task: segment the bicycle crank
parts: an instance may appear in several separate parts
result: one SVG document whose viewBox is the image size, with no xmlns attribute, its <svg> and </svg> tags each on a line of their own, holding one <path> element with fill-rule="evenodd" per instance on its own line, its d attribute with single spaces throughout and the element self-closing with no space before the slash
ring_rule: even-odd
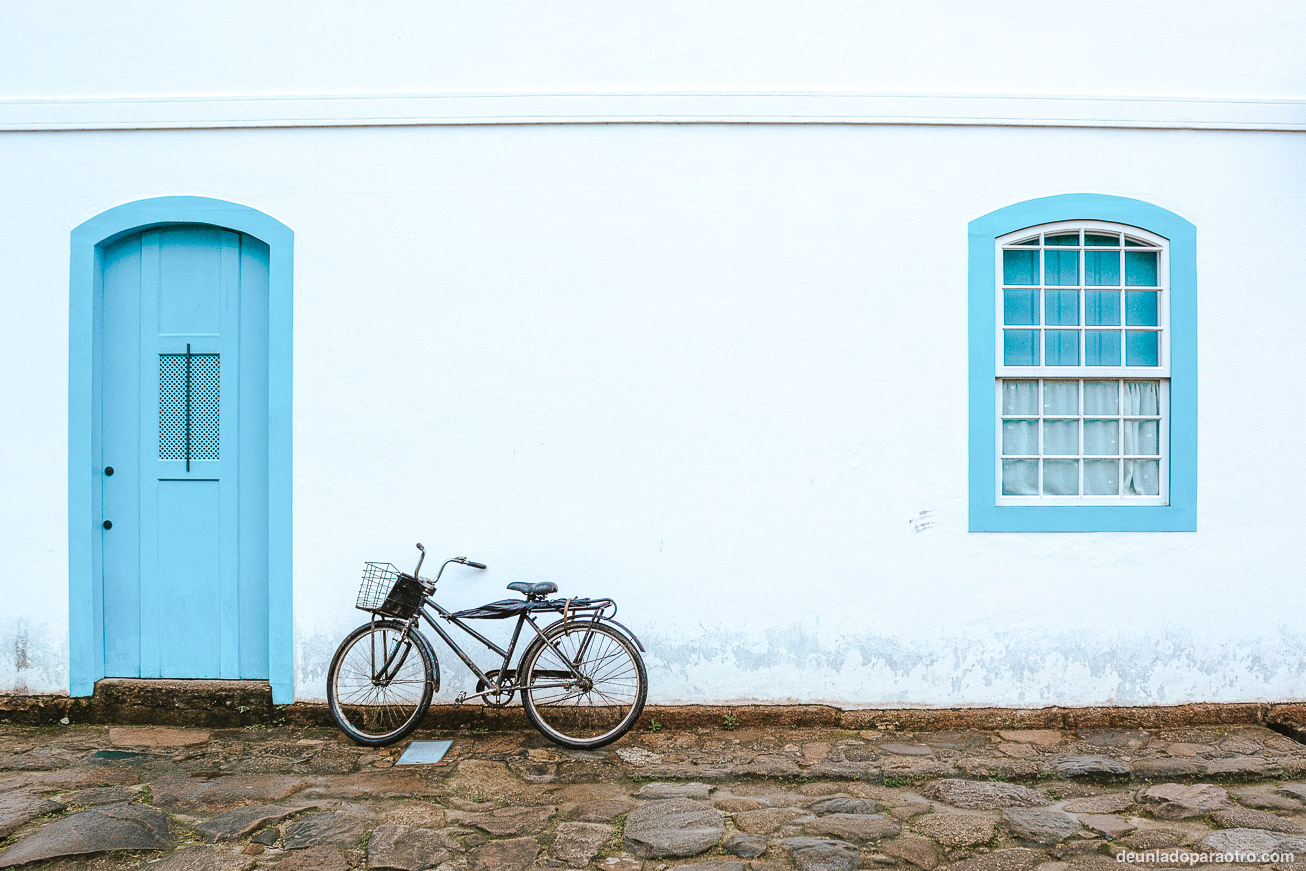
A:
<svg viewBox="0 0 1306 871">
<path fill-rule="evenodd" d="M 476 694 L 482 697 L 486 705 L 495 708 L 504 708 L 510 704 L 515 694 L 515 688 L 511 684 L 505 688 L 499 689 L 492 685 L 487 685 L 485 681 L 477 679 Z M 499 682 L 499 670 L 491 670 L 485 675 L 497 683 Z M 514 671 L 509 671 L 506 676 L 508 681 L 512 681 L 515 676 Z"/>
</svg>

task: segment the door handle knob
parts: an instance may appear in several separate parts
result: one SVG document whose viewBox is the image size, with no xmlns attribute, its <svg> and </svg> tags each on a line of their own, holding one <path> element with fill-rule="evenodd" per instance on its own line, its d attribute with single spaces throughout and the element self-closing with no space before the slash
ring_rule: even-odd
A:
<svg viewBox="0 0 1306 871">
<path fill-rule="evenodd" d="M 104 520 L 102 525 L 105 530 L 111 529 L 113 525 L 112 521 L 108 520 Z"/>
<path fill-rule="evenodd" d="M 106 466 L 104 469 L 104 474 L 107 476 L 111 476 L 114 474 L 114 470 L 112 466 Z"/>
</svg>

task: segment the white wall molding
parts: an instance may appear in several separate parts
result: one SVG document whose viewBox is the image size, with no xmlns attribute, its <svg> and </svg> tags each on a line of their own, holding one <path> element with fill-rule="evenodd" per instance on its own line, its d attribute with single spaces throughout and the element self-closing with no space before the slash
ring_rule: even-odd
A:
<svg viewBox="0 0 1306 871">
<path fill-rule="evenodd" d="M 668 123 L 920 125 L 1169 129 L 1306 132 L 1306 100 L 999 95 L 805 93 L 512 94 L 424 94 L 292 95 L 0 100 L 0 132 L 238 128 L 541 124 Z"/>
</svg>

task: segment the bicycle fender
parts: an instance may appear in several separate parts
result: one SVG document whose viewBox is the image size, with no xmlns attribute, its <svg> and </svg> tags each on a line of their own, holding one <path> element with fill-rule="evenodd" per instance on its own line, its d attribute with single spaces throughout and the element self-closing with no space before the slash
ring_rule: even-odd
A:
<svg viewBox="0 0 1306 871">
<path fill-rule="evenodd" d="M 641 653 L 647 652 L 642 643 L 632 630 L 623 624 L 610 618 L 604 618 L 596 622 L 600 622 L 613 625 L 619 629 L 634 643 Z M 574 620 L 570 621 L 558 620 L 553 623 L 546 625 L 540 632 L 547 633 L 555 627 L 564 625 L 567 622 L 575 623 L 580 621 Z"/>
<path fill-rule="evenodd" d="M 432 696 L 440 691 L 441 684 L 441 667 L 434 646 L 419 629 L 418 622 L 415 618 L 410 623 L 410 632 L 416 643 L 422 644 L 430 655 L 432 662 L 434 674 Z"/>
<path fill-rule="evenodd" d="M 647 652 L 635 633 L 623 624 L 613 619 L 606 619 L 605 622 L 615 625 L 623 631 L 636 645 L 640 652 Z"/>
<path fill-rule="evenodd" d="M 433 683 L 432 696 L 439 692 L 441 684 L 441 670 L 439 661 L 433 645 L 423 635 L 418 632 L 412 633 L 418 638 L 420 638 L 431 658 L 433 669 Z"/>
</svg>

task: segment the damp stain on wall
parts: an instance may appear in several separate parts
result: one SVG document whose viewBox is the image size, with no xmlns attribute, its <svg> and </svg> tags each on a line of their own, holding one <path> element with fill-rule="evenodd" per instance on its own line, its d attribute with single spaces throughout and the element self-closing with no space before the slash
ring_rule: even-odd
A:
<svg viewBox="0 0 1306 871">
<path fill-rule="evenodd" d="M 1085 634 L 1020 631 L 943 636 L 938 634 L 820 633 L 817 626 L 795 624 L 751 633 L 715 630 L 673 635 L 654 633 L 645 635 L 653 693 L 661 677 L 662 689 L 685 701 L 809 701 L 851 706 L 925 705 L 938 707 L 989 705 L 1034 707 L 1055 704 L 1175 704 L 1183 702 L 1291 698 L 1306 692 L 1306 662 L 1294 654 L 1306 637 L 1282 628 L 1260 641 L 1208 639 L 1174 631 L 1149 639 L 1108 632 Z"/>
<path fill-rule="evenodd" d="M 67 631 L 65 627 L 48 623 L 36 623 L 27 619 L 19 618 L 0 623 L 0 685 L 19 693 L 66 693 L 68 688 Z"/>
<path fill-rule="evenodd" d="M 640 632 L 650 677 L 650 700 L 656 703 L 825 703 L 845 707 L 925 707 L 1176 704 L 1197 701 L 1281 700 L 1306 695 L 1306 661 L 1293 654 L 1306 644 L 1306 637 L 1281 628 L 1256 642 L 1205 638 L 1174 631 L 1142 639 L 1119 632 L 1077 633 L 1032 630 L 948 635 L 905 627 L 901 634 L 825 632 L 818 623 L 795 623 L 754 632 L 703 626 L 695 630 Z M 298 639 L 297 694 L 300 699 L 324 698 L 327 668 L 340 638 L 325 629 Z M 431 637 L 442 671 L 441 702 L 474 688 L 475 679 L 438 638 Z M 483 668 L 491 667 L 488 656 L 472 654 Z"/>
</svg>

